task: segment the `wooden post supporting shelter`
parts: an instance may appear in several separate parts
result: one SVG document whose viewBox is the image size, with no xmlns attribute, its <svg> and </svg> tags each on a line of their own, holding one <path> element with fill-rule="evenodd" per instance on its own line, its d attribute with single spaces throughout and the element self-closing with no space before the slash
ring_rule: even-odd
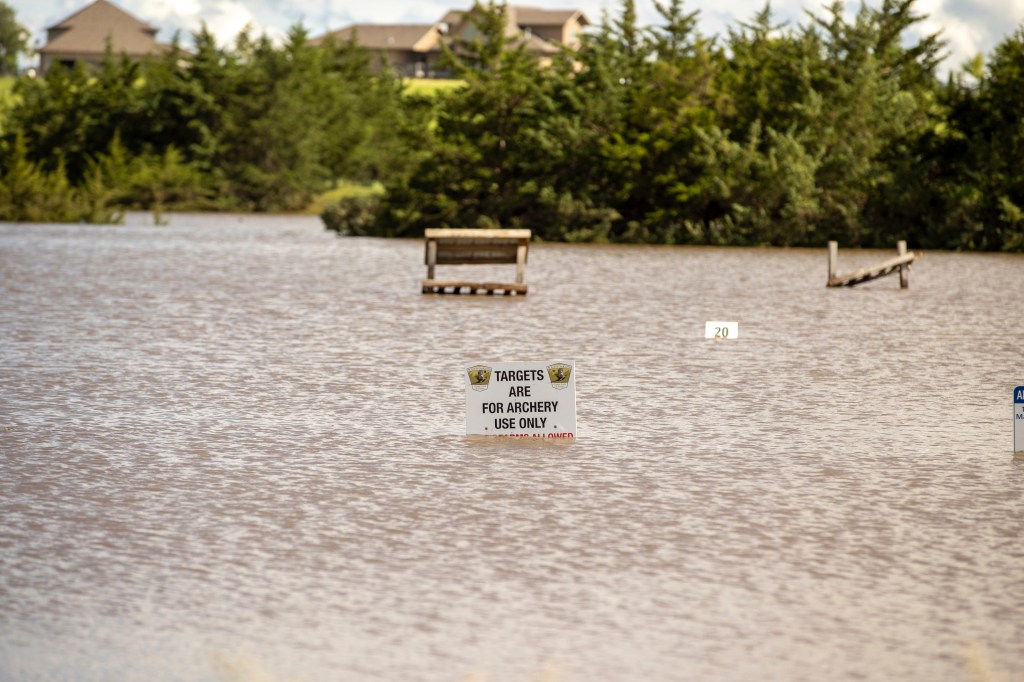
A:
<svg viewBox="0 0 1024 682">
<path fill-rule="evenodd" d="M 897 244 L 897 253 L 896 257 L 851 273 L 837 275 L 838 251 L 838 243 L 834 241 L 828 242 L 828 261 L 829 274 L 827 287 L 852 286 L 876 279 L 898 271 L 900 276 L 900 285 L 901 289 L 909 288 L 909 272 L 913 261 L 924 256 L 921 253 L 908 252 L 905 240 L 899 240 Z"/>
<path fill-rule="evenodd" d="M 527 294 L 528 288 L 524 281 L 529 242 L 532 234 L 530 229 L 470 229 L 432 228 L 425 230 L 425 262 L 427 266 L 427 278 L 422 282 L 421 293 L 485 293 L 490 295 L 501 293 L 506 295 Z M 436 265 L 477 265 L 482 264 L 516 264 L 515 283 L 483 282 L 464 280 L 441 280 L 435 278 Z"/>
</svg>

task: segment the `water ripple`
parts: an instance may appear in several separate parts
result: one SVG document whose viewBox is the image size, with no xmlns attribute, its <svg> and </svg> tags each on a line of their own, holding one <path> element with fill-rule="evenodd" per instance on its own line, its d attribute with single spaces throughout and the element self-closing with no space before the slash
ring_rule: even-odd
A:
<svg viewBox="0 0 1024 682">
<path fill-rule="evenodd" d="M 1021 506 L 1024 466 L 1011 450 L 1010 388 L 1021 383 L 1023 318 L 1005 283 L 1024 281 L 1024 259 L 1006 255 L 927 254 L 903 292 L 889 279 L 847 291 L 824 288 L 825 253 L 813 250 L 533 245 L 526 298 L 422 296 L 422 242 L 334 237 L 308 218 L 174 216 L 170 226 L 0 226 L 0 679 L 319 680 L 461 682 L 472 674 L 514 682 L 557 668 L 559 681 L 965 679 L 962 647 L 980 645 L 997 671 L 1020 677 L 1024 593 Z M 466 438 L 460 366 L 468 359 L 518 360 L 556 357 L 577 361 L 579 437 L 575 444 Z M 738 320 L 741 336 L 725 343 L 703 339 L 704 321 Z M 843 251 L 852 268 L 888 254 Z"/>
</svg>

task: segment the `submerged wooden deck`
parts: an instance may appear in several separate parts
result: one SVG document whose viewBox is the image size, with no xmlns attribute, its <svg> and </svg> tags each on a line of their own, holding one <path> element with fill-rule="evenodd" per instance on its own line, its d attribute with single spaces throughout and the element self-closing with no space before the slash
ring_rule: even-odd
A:
<svg viewBox="0 0 1024 682">
<path fill-rule="evenodd" d="M 422 293 L 449 294 L 525 295 L 528 289 L 527 284 L 518 284 L 485 282 L 451 281 L 427 279 L 422 282 Z"/>
</svg>

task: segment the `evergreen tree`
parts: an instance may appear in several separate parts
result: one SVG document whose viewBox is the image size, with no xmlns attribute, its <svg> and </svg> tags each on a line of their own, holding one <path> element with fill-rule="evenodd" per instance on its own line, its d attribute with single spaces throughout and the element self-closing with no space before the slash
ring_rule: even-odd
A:
<svg viewBox="0 0 1024 682">
<path fill-rule="evenodd" d="M 1024 251 L 1024 171 L 1020 163 L 1024 149 L 1024 128 L 1021 124 L 1021 114 L 1024 110 L 1024 29 L 1023 25 L 996 47 L 976 87 L 953 81 L 947 88 L 946 97 L 949 107 L 948 123 L 922 139 L 917 177 L 929 177 L 917 198 L 928 219 L 923 231 L 930 247 Z"/>
<path fill-rule="evenodd" d="M 573 191 L 572 152 L 580 136 L 573 111 L 578 104 L 567 88 L 572 68 L 565 58 L 552 68 L 543 69 L 525 49 L 524 41 L 509 29 L 504 5 L 475 5 L 467 17 L 474 24 L 467 37 L 456 38 L 446 52 L 447 63 L 467 85 L 440 97 L 430 155 L 405 181 L 389 184 L 378 229 L 386 234 L 415 234 L 430 226 L 473 227 L 532 227 L 538 237 L 553 239 L 598 239 L 608 228 L 608 216 Z"/>
<path fill-rule="evenodd" d="M 27 53 L 29 49 L 30 32 L 18 23 L 14 9 L 5 2 L 0 2 L 0 76 L 9 76 L 17 73 L 19 55 Z"/>
</svg>

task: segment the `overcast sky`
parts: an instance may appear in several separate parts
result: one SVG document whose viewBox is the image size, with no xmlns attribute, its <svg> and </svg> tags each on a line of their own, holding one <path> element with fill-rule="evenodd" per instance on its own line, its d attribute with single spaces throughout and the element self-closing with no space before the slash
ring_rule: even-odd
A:
<svg viewBox="0 0 1024 682">
<path fill-rule="evenodd" d="M 160 29 L 158 39 L 167 43 L 178 29 L 186 38 L 204 22 L 225 45 L 248 23 L 258 34 L 265 33 L 275 38 L 283 35 L 290 26 L 300 23 L 315 36 L 351 23 L 431 23 L 438 20 L 450 9 L 467 9 L 473 0 L 112 0 L 122 9 Z M 948 43 L 949 57 L 943 67 L 955 70 L 967 59 L 979 53 L 989 56 L 993 48 L 1024 23 L 1024 0 L 917 0 L 917 12 L 930 17 L 919 25 L 923 32 L 941 31 Z M 763 0 L 684 0 L 684 9 L 699 11 L 700 29 L 707 36 L 725 36 L 727 28 L 749 19 L 766 4 Z M 38 47 L 45 43 L 45 29 L 88 5 L 92 0 L 2 0 L 14 8 L 18 21 L 31 31 Z M 599 23 L 604 13 L 614 17 L 621 11 L 621 0 L 523 0 L 509 3 L 553 9 L 582 9 L 593 23 Z M 806 24 L 806 11 L 820 14 L 828 0 L 773 0 L 772 6 L 778 22 L 788 22 L 792 25 Z M 635 0 L 641 25 L 653 25 L 658 19 L 653 0 Z M 846 6 L 853 12 L 861 3 L 847 1 Z M 882 0 L 868 0 L 870 6 L 879 7 Z"/>
</svg>

